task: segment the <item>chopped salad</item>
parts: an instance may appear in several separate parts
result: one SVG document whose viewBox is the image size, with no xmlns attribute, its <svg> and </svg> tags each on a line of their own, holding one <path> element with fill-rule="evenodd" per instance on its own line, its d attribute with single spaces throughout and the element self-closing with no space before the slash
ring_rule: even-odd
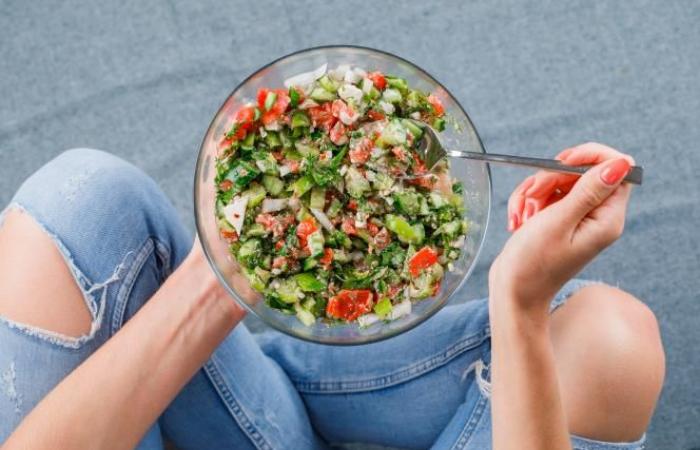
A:
<svg viewBox="0 0 700 450">
<path fill-rule="evenodd" d="M 268 306 L 295 315 L 307 326 L 318 320 L 356 322 L 364 327 L 381 320 L 391 320 L 410 313 L 412 302 L 432 296 L 439 291 L 443 275 L 459 257 L 467 230 L 461 183 L 451 178 L 447 161 L 442 161 L 429 173 L 414 149 L 426 124 L 441 132 L 446 126 L 445 109 L 437 96 L 410 87 L 405 79 L 346 65 L 328 71 L 326 64 L 316 70 L 287 79 L 282 89 L 259 89 L 256 100 L 237 109 L 221 142 L 216 164 L 216 215 L 221 237 L 227 241 L 231 253 L 254 289 L 262 293 Z"/>
</svg>

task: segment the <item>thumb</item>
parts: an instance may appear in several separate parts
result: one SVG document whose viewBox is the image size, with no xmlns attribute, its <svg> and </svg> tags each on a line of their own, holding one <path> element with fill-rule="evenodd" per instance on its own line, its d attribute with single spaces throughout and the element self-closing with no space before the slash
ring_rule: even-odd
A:
<svg viewBox="0 0 700 450">
<path fill-rule="evenodd" d="M 571 190 L 562 200 L 555 204 L 561 211 L 565 221 L 569 222 L 569 225 L 577 224 L 593 210 L 603 203 L 617 188 L 629 171 L 631 166 L 628 160 L 623 157 L 606 161 L 590 169 L 580 177 Z"/>
</svg>

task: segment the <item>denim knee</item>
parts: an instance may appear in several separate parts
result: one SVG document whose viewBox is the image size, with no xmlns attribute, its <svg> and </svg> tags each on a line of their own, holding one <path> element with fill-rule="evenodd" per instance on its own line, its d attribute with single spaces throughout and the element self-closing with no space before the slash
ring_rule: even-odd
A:
<svg viewBox="0 0 700 450">
<path fill-rule="evenodd" d="M 10 208 L 17 207 L 26 211 L 50 234 L 54 236 L 68 249 L 77 263 L 89 273 L 97 255 L 113 254 L 120 247 L 132 247 L 140 241 L 152 239 L 161 247 L 161 253 L 168 261 L 162 261 L 168 272 L 178 265 L 188 251 L 191 244 L 189 235 L 182 225 L 175 209 L 156 183 L 142 171 L 131 164 L 107 152 L 84 148 L 78 148 L 65 151 L 42 167 L 25 181 L 14 196 Z M 101 274 L 94 273 L 94 278 L 99 279 Z"/>
</svg>

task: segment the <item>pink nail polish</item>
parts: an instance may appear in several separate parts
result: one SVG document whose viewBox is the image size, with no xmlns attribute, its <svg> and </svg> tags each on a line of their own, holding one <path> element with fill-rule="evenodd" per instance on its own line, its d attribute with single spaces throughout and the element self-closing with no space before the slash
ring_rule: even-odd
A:
<svg viewBox="0 0 700 450">
<path fill-rule="evenodd" d="M 630 164 L 625 158 L 622 158 L 612 161 L 608 166 L 604 168 L 600 175 L 603 182 L 609 185 L 615 185 L 622 179 L 626 176 L 630 169 Z"/>
<path fill-rule="evenodd" d="M 511 215 L 509 219 L 508 226 L 508 231 L 514 231 L 515 227 L 515 219 L 513 215 Z"/>
</svg>

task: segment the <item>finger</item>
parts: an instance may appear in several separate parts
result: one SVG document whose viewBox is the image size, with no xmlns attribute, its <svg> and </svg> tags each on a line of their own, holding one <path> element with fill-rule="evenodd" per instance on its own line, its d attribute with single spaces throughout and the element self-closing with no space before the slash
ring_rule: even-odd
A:
<svg viewBox="0 0 700 450">
<path fill-rule="evenodd" d="M 627 207 L 632 190 L 632 186 L 628 184 L 622 184 L 598 207 L 591 212 L 588 217 L 592 220 L 583 221 L 579 226 L 573 240 L 574 243 L 582 242 L 584 246 L 592 246 L 595 248 L 601 249 L 610 245 L 622 235 L 624 228 Z"/>
<path fill-rule="evenodd" d="M 525 197 L 524 196 L 524 192 L 531 186 L 534 181 L 534 175 L 527 178 L 514 190 L 509 199 L 508 206 L 508 231 L 514 231 L 520 224 Z"/>
<path fill-rule="evenodd" d="M 630 164 L 626 158 L 621 157 L 596 165 L 579 178 L 567 196 L 560 200 L 555 206 L 561 210 L 562 223 L 569 226 L 576 225 L 585 217 L 612 195 L 620 184 L 625 175 L 629 172 Z"/>
<path fill-rule="evenodd" d="M 559 189 L 574 182 L 578 177 L 578 175 L 564 174 L 551 172 L 541 171 L 536 174 L 534 183 L 525 191 L 525 196 L 529 198 L 547 198 L 554 190 Z"/>
<path fill-rule="evenodd" d="M 635 163 L 633 158 L 611 147 L 602 144 L 594 143 L 586 143 L 561 152 L 558 158 L 567 165 L 577 165 L 596 164 L 611 159 L 624 157 L 632 166 Z"/>
</svg>

